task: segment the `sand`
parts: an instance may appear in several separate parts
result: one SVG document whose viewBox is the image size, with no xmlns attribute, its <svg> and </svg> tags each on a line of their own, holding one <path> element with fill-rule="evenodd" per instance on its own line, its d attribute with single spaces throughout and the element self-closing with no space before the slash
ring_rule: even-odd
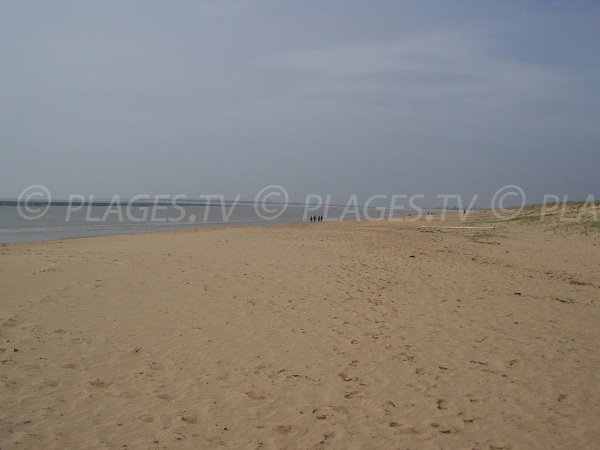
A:
<svg viewBox="0 0 600 450">
<path fill-rule="evenodd" d="M 596 235 L 561 235 L 526 224 L 496 223 L 493 229 L 420 229 L 421 225 L 459 226 L 452 216 L 447 222 L 352 222 L 253 227 L 229 227 L 0 246 L 0 448 L 412 448 L 529 448 L 600 448 L 600 242 Z"/>
</svg>

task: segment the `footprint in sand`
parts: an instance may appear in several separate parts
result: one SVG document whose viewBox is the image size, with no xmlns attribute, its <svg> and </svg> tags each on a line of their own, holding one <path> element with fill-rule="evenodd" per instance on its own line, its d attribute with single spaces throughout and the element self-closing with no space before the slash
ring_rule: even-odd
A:
<svg viewBox="0 0 600 450">
<path fill-rule="evenodd" d="M 317 420 L 335 419 L 337 417 L 342 416 L 347 418 L 348 414 L 348 408 L 341 406 L 323 406 L 312 409 L 312 412 Z"/>
<path fill-rule="evenodd" d="M 444 410 L 448 409 L 447 402 L 443 399 L 438 399 L 437 402 L 437 408 L 440 410 Z"/>
<path fill-rule="evenodd" d="M 109 386 L 110 384 L 103 381 L 98 378 L 98 379 L 88 382 L 93 386 L 100 388 L 105 388 Z"/>
<path fill-rule="evenodd" d="M 181 416 L 181 420 L 187 423 L 191 424 L 195 424 L 197 421 L 197 416 L 193 414 L 185 413 L 184 411 Z"/>
<path fill-rule="evenodd" d="M 290 425 L 280 425 L 275 428 L 275 430 L 279 433 L 285 435 L 290 434 L 292 431 L 292 426 Z"/>
<path fill-rule="evenodd" d="M 396 407 L 396 406 L 394 402 L 390 400 L 391 401 L 387 401 L 386 403 L 382 405 L 384 412 L 386 415 L 390 415 L 392 412 L 394 407 L 395 409 Z"/>
<path fill-rule="evenodd" d="M 152 361 L 150 365 L 150 369 L 155 370 L 162 370 L 162 366 L 158 363 L 154 361 Z"/>
<path fill-rule="evenodd" d="M 347 393 L 344 396 L 344 398 L 349 399 L 351 399 L 362 396 L 360 391 L 352 391 Z"/>
<path fill-rule="evenodd" d="M 138 417 L 139 420 L 146 423 L 150 423 L 154 422 L 155 419 L 154 416 L 147 414 L 146 414 Z"/>
<path fill-rule="evenodd" d="M 266 398 L 266 396 L 253 391 L 246 392 L 246 394 L 249 398 L 250 398 L 254 400 L 265 400 Z"/>
<path fill-rule="evenodd" d="M 341 372 L 338 374 L 342 379 L 342 380 L 346 382 L 353 381 L 354 378 L 348 375 L 343 372 Z"/>
<path fill-rule="evenodd" d="M 321 447 L 329 444 L 329 442 L 328 441 L 334 437 L 335 437 L 335 433 L 331 432 L 329 433 L 325 433 L 323 436 L 323 438 L 320 442 L 319 440 L 319 444 L 318 448 L 322 448 Z"/>
<path fill-rule="evenodd" d="M 137 394 L 130 392 L 123 392 L 119 394 L 119 397 L 127 399 L 133 399 L 137 397 Z"/>
<path fill-rule="evenodd" d="M 12 318 L 9 318 L 4 322 L 0 325 L 7 327 L 11 327 L 16 325 L 17 321 L 16 319 L 11 317 Z"/>
<path fill-rule="evenodd" d="M 388 427 L 396 429 L 396 432 L 412 435 L 418 435 L 421 433 L 418 429 L 398 422 L 392 421 L 388 423 Z"/>
</svg>

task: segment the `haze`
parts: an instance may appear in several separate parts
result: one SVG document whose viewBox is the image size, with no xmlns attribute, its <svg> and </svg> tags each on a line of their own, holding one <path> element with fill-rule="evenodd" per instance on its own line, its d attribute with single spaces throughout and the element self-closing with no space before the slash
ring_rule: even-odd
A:
<svg viewBox="0 0 600 450">
<path fill-rule="evenodd" d="M 338 203 L 355 193 L 362 199 L 374 194 L 480 194 L 480 205 L 504 184 L 523 186 L 530 201 L 540 201 L 543 194 L 566 194 L 575 199 L 592 194 L 599 198 L 600 138 L 600 8 L 596 2 L 517 1 L 321 2 L 50 2 L 10 1 L 0 5 L 0 197 L 16 197 L 28 184 L 45 184 L 57 198 L 73 194 L 126 197 L 141 194 L 220 194 L 250 198 L 266 184 L 284 185 L 292 200 L 301 201 L 306 194 L 331 194 Z"/>
</svg>

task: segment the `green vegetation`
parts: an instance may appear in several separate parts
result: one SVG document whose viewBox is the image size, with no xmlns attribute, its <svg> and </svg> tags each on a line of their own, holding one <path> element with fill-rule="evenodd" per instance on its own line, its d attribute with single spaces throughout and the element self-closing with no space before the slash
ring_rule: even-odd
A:
<svg viewBox="0 0 600 450">
<path fill-rule="evenodd" d="M 498 216 L 491 210 L 483 212 L 478 221 L 492 224 L 496 224 L 504 222 L 525 225 L 539 225 L 545 230 L 551 231 L 563 234 L 570 234 L 577 233 L 586 235 L 591 234 L 600 234 L 600 201 L 570 201 L 568 202 L 550 203 L 546 205 L 538 204 L 525 206 L 517 213 L 518 207 L 510 208 L 503 211 L 497 211 Z"/>
</svg>

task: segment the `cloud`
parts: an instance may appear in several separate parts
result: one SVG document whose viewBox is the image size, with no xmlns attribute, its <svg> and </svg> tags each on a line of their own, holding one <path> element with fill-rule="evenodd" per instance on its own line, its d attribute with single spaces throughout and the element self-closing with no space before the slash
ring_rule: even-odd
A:
<svg viewBox="0 0 600 450">
<path fill-rule="evenodd" d="M 444 32 L 407 37 L 389 42 L 375 43 L 349 43 L 332 47 L 284 53 L 268 59 L 265 63 L 279 69 L 306 74 L 306 82 L 313 87 L 338 90 L 335 86 L 357 93 L 390 92 L 401 92 L 406 96 L 433 97 L 455 95 L 489 95 L 509 93 L 546 96 L 550 93 L 548 88 L 567 83 L 568 75 L 555 68 L 495 57 L 488 50 L 488 42 L 480 37 L 456 32 Z M 322 81 L 330 82 L 325 86 Z"/>
<path fill-rule="evenodd" d="M 33 184 L 56 183 L 65 193 L 86 188 L 104 196 L 117 189 L 125 193 L 205 189 L 236 194 L 274 181 L 304 193 L 311 177 L 310 188 L 369 193 L 382 189 L 480 189 L 492 180 L 543 187 L 553 182 L 546 174 L 559 172 L 566 166 L 585 174 L 562 183 L 584 192 L 597 185 L 593 162 L 598 161 L 599 119 L 597 30 L 594 12 L 569 14 L 547 7 L 473 3 L 459 7 L 442 2 L 420 2 L 414 5 L 344 3 L 343 9 L 336 5 L 276 2 L 247 3 L 243 1 L 190 3 L 173 9 L 160 2 L 103 4 L 78 9 L 69 4 L 50 8 L 14 3 L 0 19 L 7 38 L 0 41 L 2 71 L 0 129 L 3 139 L 0 187 L 8 196 L 19 193 L 26 176 Z M 92 174 L 71 169 L 91 166 Z"/>
</svg>

